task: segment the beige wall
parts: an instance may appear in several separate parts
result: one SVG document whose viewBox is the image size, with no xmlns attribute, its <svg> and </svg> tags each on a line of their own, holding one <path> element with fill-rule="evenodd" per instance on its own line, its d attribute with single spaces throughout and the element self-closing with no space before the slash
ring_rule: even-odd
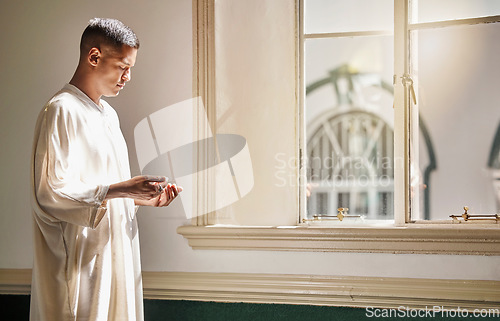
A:
<svg viewBox="0 0 500 321">
<path fill-rule="evenodd" d="M 88 19 L 94 16 L 112 16 L 123 20 L 137 32 L 142 42 L 136 66 L 132 73 L 133 80 L 117 98 L 109 100 L 118 111 L 125 137 L 129 145 L 133 174 L 139 174 L 133 141 L 133 130 L 136 124 L 147 115 L 168 105 L 190 98 L 192 94 L 192 53 L 191 0 L 150 1 L 88 1 L 84 2 L 54 1 L 34 2 L 23 0 L 1 5 L 0 21 L 2 29 L 1 38 L 0 118 L 1 176 L 2 181 L 0 197 L 2 207 L 0 217 L 0 268 L 30 268 L 32 263 L 31 226 L 29 199 L 29 159 L 34 122 L 43 103 L 71 77 L 77 58 L 79 36 Z M 500 280 L 500 257 L 436 255 L 407 255 L 353 253 L 229 251 L 194 251 L 187 244 L 186 240 L 175 232 L 176 227 L 187 222 L 179 214 L 179 203 L 169 209 L 141 209 L 139 213 L 143 268 L 149 271 L 178 271 L 343 275 Z M 278 210 L 287 211 L 288 207 L 284 204 Z M 292 0 L 284 0 L 283 4 L 288 6 Z M 248 123 L 256 120 L 250 117 Z"/>
<path fill-rule="evenodd" d="M 93 0 L 87 1 L 36 1 L 23 0 L 19 1 L 2 1 L 0 13 L 1 38 L 0 118 L 1 178 L 4 183 L 0 188 L 2 211 L 0 218 L 0 267 L 31 267 L 31 214 L 29 200 L 29 160 L 33 130 L 37 115 L 46 101 L 71 78 L 77 63 L 80 35 L 91 17 L 113 17 L 122 20 L 133 28 L 140 38 L 141 46 L 136 64 L 132 71 L 132 80 L 118 97 L 107 100 L 115 107 L 120 117 L 121 126 L 129 146 L 130 159 L 133 174 L 139 174 L 133 138 L 133 129 L 138 122 L 150 113 L 170 104 L 190 98 L 192 94 L 192 71 L 191 2 L 182 0 L 172 1 L 151 0 L 143 1 L 124 0 L 102 1 Z"/>
</svg>

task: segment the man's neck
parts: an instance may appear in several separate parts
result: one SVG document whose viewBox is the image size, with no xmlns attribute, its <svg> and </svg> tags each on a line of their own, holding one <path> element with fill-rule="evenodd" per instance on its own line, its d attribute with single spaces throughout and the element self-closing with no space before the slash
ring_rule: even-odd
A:
<svg viewBox="0 0 500 321">
<path fill-rule="evenodd" d="M 101 95 L 98 94 L 93 88 L 92 83 L 89 78 L 88 76 L 82 75 L 77 70 L 73 76 L 69 83 L 74 86 L 76 87 L 89 97 L 95 103 L 99 106 L 100 106 L 100 101 Z"/>
</svg>

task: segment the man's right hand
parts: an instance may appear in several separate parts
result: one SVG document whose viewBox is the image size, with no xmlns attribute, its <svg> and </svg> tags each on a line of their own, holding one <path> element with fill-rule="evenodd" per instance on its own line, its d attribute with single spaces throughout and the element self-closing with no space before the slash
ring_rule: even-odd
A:
<svg viewBox="0 0 500 321">
<path fill-rule="evenodd" d="M 162 176 L 155 176 L 143 175 L 141 176 L 136 176 L 126 181 L 125 181 L 110 185 L 107 195 L 106 194 L 105 200 L 116 198 L 128 198 L 144 200 L 149 200 L 160 195 L 167 184 L 167 178 Z"/>
</svg>

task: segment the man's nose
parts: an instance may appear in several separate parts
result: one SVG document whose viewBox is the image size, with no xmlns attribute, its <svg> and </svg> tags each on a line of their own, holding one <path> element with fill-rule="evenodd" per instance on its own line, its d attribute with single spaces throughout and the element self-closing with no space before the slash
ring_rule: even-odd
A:
<svg viewBox="0 0 500 321">
<path fill-rule="evenodd" d="M 131 80 L 131 73 L 130 69 L 128 69 L 123 73 L 122 78 L 122 80 L 127 82 Z"/>
</svg>

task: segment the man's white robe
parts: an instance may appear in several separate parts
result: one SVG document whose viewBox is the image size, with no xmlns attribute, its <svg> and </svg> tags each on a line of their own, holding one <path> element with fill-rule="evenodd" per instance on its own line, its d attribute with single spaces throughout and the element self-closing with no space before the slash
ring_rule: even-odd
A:
<svg viewBox="0 0 500 321">
<path fill-rule="evenodd" d="M 32 201 L 34 212 L 34 260 L 31 303 L 31 321 L 62 321 L 77 320 L 120 321 L 143 320 L 143 301 L 138 232 L 133 199 L 119 198 L 103 202 L 110 184 L 129 179 L 130 175 L 127 147 L 119 126 L 119 121 L 115 110 L 103 100 L 98 105 L 76 87 L 68 84 L 51 99 L 40 113 L 35 130 L 32 160 Z"/>
</svg>

